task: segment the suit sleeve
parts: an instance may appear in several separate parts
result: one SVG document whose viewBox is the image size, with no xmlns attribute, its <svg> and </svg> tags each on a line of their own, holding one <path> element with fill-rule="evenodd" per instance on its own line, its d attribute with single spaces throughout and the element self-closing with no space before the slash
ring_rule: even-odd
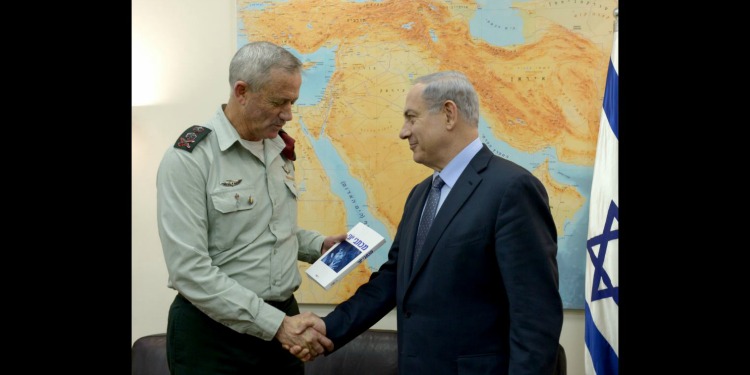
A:
<svg viewBox="0 0 750 375">
<path fill-rule="evenodd" d="M 360 286 L 352 297 L 338 305 L 333 311 L 323 318 L 326 325 L 326 336 L 334 342 L 335 350 L 340 348 L 376 323 L 396 306 L 396 261 L 398 254 L 397 239 L 389 251 L 388 260 L 380 267 L 378 271 L 372 274 L 368 282 Z"/>
<path fill-rule="evenodd" d="M 510 353 L 509 374 L 551 374 L 555 365 L 559 338 L 563 319 L 562 303 L 558 288 L 557 247 L 557 236 L 556 229 L 550 210 L 547 192 L 539 180 L 530 174 L 519 175 L 509 186 L 502 199 L 495 229 L 495 251 L 508 297 L 510 320 Z"/>
<path fill-rule="evenodd" d="M 396 307 L 397 296 L 397 262 L 399 255 L 399 248 L 401 227 L 405 221 L 402 216 L 386 262 L 382 264 L 378 271 L 372 274 L 368 282 L 360 286 L 354 294 L 348 300 L 341 303 L 323 319 L 326 325 L 326 336 L 334 342 L 335 350 L 340 348 L 376 323 Z M 404 209 L 404 216 L 410 209 L 410 202 L 416 186 L 414 187 L 407 197 Z"/>
</svg>

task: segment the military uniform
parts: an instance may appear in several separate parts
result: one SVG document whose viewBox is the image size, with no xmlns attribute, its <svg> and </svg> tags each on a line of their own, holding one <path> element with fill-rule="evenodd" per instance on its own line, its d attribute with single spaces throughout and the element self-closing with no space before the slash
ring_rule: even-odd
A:
<svg viewBox="0 0 750 375">
<path fill-rule="evenodd" d="M 279 154 L 286 145 L 281 137 L 255 142 L 242 140 L 223 112 L 223 104 L 208 124 L 189 127 L 166 152 L 160 164 L 157 175 L 157 210 L 159 234 L 169 275 L 168 286 L 180 292 L 177 300 L 183 297 L 210 318 L 234 331 L 269 341 L 275 336 L 285 314 L 274 306 L 288 305 L 301 281 L 296 261 L 313 262 L 318 259 L 325 236 L 317 232 L 298 229 L 297 223 L 297 189 L 292 161 Z M 170 326 L 174 317 L 170 311 Z"/>
</svg>

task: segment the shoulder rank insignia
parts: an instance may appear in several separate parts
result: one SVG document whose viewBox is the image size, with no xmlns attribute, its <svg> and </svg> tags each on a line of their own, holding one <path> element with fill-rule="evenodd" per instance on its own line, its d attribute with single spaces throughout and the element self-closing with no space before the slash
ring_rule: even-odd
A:
<svg viewBox="0 0 750 375">
<path fill-rule="evenodd" d="M 194 125 L 187 129 L 183 133 L 174 144 L 174 148 L 182 149 L 192 153 L 195 145 L 205 138 L 212 130 L 198 125 Z"/>
</svg>

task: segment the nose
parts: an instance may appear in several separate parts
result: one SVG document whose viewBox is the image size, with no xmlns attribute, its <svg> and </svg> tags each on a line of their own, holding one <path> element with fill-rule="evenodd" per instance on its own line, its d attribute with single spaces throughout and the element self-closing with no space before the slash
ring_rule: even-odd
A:
<svg viewBox="0 0 750 375">
<path fill-rule="evenodd" d="M 291 104 L 288 104 L 284 105 L 280 113 L 279 117 L 285 121 L 291 121 L 293 117 L 292 112 L 292 106 Z"/>
<path fill-rule="evenodd" d="M 411 134 L 411 127 L 409 123 L 409 121 L 404 121 L 404 123 L 399 133 L 399 138 L 402 139 L 407 139 Z"/>
</svg>

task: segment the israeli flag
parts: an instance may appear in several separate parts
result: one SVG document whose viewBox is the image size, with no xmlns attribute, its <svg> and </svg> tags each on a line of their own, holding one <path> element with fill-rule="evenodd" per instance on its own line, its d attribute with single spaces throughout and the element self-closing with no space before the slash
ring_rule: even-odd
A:
<svg viewBox="0 0 750 375">
<path fill-rule="evenodd" d="M 618 185 L 618 31 L 615 25 L 614 39 L 607 77 L 601 117 L 591 190 L 586 259 L 585 282 L 585 371 L 587 375 L 617 375 L 619 371 L 618 316 L 619 294 L 619 277 L 618 260 L 619 254 Z"/>
</svg>

